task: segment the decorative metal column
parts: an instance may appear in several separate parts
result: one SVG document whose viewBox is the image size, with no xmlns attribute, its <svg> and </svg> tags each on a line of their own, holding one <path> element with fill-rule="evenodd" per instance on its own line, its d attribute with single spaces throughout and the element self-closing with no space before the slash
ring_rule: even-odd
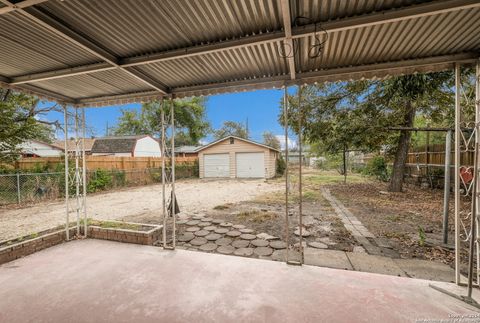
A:
<svg viewBox="0 0 480 323">
<path fill-rule="evenodd" d="M 75 208 L 76 216 L 76 228 L 77 236 L 81 236 L 81 218 L 83 217 L 84 236 L 87 237 L 87 224 L 86 201 L 86 168 L 85 145 L 85 138 L 86 134 L 85 125 L 85 111 L 83 107 L 80 116 L 79 112 L 79 108 L 75 108 L 74 119 L 74 140 L 75 150 L 74 154 L 75 160 L 75 168 L 73 180 L 75 184 L 75 196 L 76 204 Z"/>
<path fill-rule="evenodd" d="M 65 212 L 66 210 L 65 229 L 66 238 L 67 242 L 70 239 L 69 234 L 69 212 L 70 214 L 69 207 L 69 176 L 68 141 L 68 107 L 65 105 L 63 105 L 64 113 L 64 168 L 65 166 L 64 173 L 65 197 Z"/>
<path fill-rule="evenodd" d="M 284 133 L 285 139 L 284 137 L 285 145 L 285 231 L 286 253 L 286 258 L 285 260 L 287 264 L 289 261 L 289 158 L 288 135 L 288 112 L 289 108 L 288 99 L 288 86 L 285 85 L 284 90 Z"/>
<path fill-rule="evenodd" d="M 175 193 L 175 131 L 174 108 L 174 102 L 172 98 L 168 99 L 169 106 L 166 105 L 166 101 L 162 99 L 160 103 L 161 107 L 161 143 L 162 165 L 162 200 L 163 234 L 163 247 L 166 249 L 175 249 L 176 245 L 176 215 L 179 211 Z M 169 222 L 171 222 L 172 231 L 171 234 L 172 238 L 170 242 L 167 238 Z M 167 148 L 167 135 L 170 135 L 170 149 Z M 168 160 L 169 165 L 166 164 Z"/>
</svg>

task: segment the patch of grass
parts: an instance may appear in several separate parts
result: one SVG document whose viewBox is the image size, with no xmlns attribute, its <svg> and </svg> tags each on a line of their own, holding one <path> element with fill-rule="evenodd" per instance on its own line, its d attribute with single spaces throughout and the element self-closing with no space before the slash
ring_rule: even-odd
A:
<svg viewBox="0 0 480 323">
<path fill-rule="evenodd" d="M 303 181 L 304 179 L 305 184 L 315 184 L 319 185 L 336 184 L 344 182 L 344 175 L 336 174 L 332 172 L 322 172 L 314 175 L 308 175 L 304 176 Z M 361 183 L 368 182 L 368 178 L 365 177 L 358 174 L 348 174 L 347 177 L 347 183 Z"/>
<path fill-rule="evenodd" d="M 258 223 L 260 223 L 271 220 L 275 219 L 277 216 L 276 214 L 269 212 L 265 212 L 257 210 L 252 210 L 250 211 L 244 211 L 238 214 L 238 218 L 245 221 L 246 220 Z"/>
<path fill-rule="evenodd" d="M 140 225 L 122 222 L 110 221 L 104 221 L 94 220 L 88 217 L 87 221 L 87 225 L 100 226 L 98 227 L 105 228 L 115 228 L 133 230 L 137 231 L 139 230 L 141 226 Z M 83 220 L 81 220 L 81 225 L 83 225 Z"/>
</svg>

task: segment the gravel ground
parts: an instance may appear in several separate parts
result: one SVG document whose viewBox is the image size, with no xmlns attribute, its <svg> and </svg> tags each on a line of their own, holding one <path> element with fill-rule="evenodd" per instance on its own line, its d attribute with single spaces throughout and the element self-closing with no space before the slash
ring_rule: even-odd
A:
<svg viewBox="0 0 480 323">
<path fill-rule="evenodd" d="M 254 180 L 184 180 L 176 182 L 176 188 L 178 203 L 183 214 L 209 211 L 215 206 L 227 203 L 235 203 L 253 199 L 258 195 L 283 189 L 282 184 L 276 181 Z M 160 217 L 161 203 L 161 185 L 152 185 L 99 194 L 95 194 L 88 197 L 87 202 L 88 217 L 103 220 L 110 220 L 145 216 L 156 214 Z M 63 201 L 38 204 L 30 207 L 14 209 L 0 209 L 0 241 L 18 237 L 49 229 L 56 226 L 65 224 L 65 211 Z M 70 215 L 71 222 L 76 215 L 73 211 Z"/>
</svg>

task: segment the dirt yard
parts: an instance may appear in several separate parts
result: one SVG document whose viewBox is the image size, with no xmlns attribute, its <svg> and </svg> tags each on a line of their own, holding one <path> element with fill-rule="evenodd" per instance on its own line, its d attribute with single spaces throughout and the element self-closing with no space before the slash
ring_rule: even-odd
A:
<svg viewBox="0 0 480 323">
<path fill-rule="evenodd" d="M 393 193 L 387 192 L 388 184 L 375 181 L 363 183 L 350 183 L 346 185 L 330 185 L 331 192 L 348 207 L 375 236 L 387 238 L 402 258 L 416 258 L 439 261 L 453 266 L 454 256 L 453 250 L 442 245 L 443 191 L 421 188 L 414 185 L 405 185 L 403 193 Z M 454 223 L 453 196 L 450 202 L 449 233 L 449 245 L 453 245 L 454 237 Z"/>
<path fill-rule="evenodd" d="M 209 211 L 215 206 L 227 203 L 235 203 L 253 199 L 260 195 L 284 189 L 278 181 L 252 180 L 216 180 L 212 181 L 202 180 L 182 180 L 177 182 L 176 187 L 177 197 L 182 214 L 190 214 Z M 137 222 L 160 222 L 161 198 L 161 185 L 151 185 L 112 192 L 95 194 L 88 196 L 87 203 L 88 217 L 101 220 L 125 220 Z M 53 228 L 53 227 L 65 224 L 65 210 L 63 201 L 38 204 L 30 207 L 11 209 L 0 209 L 0 241 L 14 238 Z M 75 212 L 71 212 L 70 217 L 72 222 L 76 217 Z"/>
</svg>

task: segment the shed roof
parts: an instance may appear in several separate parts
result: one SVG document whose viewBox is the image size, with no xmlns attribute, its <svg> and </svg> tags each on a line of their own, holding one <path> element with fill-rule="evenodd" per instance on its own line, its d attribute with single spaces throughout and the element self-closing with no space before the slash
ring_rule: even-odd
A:
<svg viewBox="0 0 480 323">
<path fill-rule="evenodd" d="M 353 0 L 349 1 L 327 0 L 256 0 L 234 1 L 212 0 L 123 0 L 71 0 L 65 1 L 43 0 L 1 0 L 0 15 L 0 86 L 14 88 L 63 103 L 79 106 L 98 106 L 143 101 L 166 96 L 187 96 L 276 87 L 293 84 L 368 78 L 380 78 L 392 75 L 443 70 L 453 67 L 454 62 L 471 62 L 478 58 L 480 47 L 480 0 Z"/>
<path fill-rule="evenodd" d="M 144 134 L 140 136 L 130 136 L 112 137 L 96 138 L 91 150 L 93 153 L 130 153 L 134 151 L 137 140 L 146 137 Z"/>
<path fill-rule="evenodd" d="M 199 152 L 210 147 L 228 139 L 232 138 L 246 142 L 263 147 L 278 152 L 280 152 L 280 150 L 270 146 L 260 143 L 247 139 L 235 136 L 228 136 L 212 142 L 197 149 L 196 152 Z"/>
<path fill-rule="evenodd" d="M 91 151 L 96 138 L 85 138 L 85 151 Z M 68 152 L 75 151 L 76 147 L 75 146 L 75 140 L 70 138 L 67 142 L 67 148 Z M 60 148 L 63 152 L 65 141 L 63 140 L 56 140 L 53 144 L 53 146 Z"/>
</svg>

